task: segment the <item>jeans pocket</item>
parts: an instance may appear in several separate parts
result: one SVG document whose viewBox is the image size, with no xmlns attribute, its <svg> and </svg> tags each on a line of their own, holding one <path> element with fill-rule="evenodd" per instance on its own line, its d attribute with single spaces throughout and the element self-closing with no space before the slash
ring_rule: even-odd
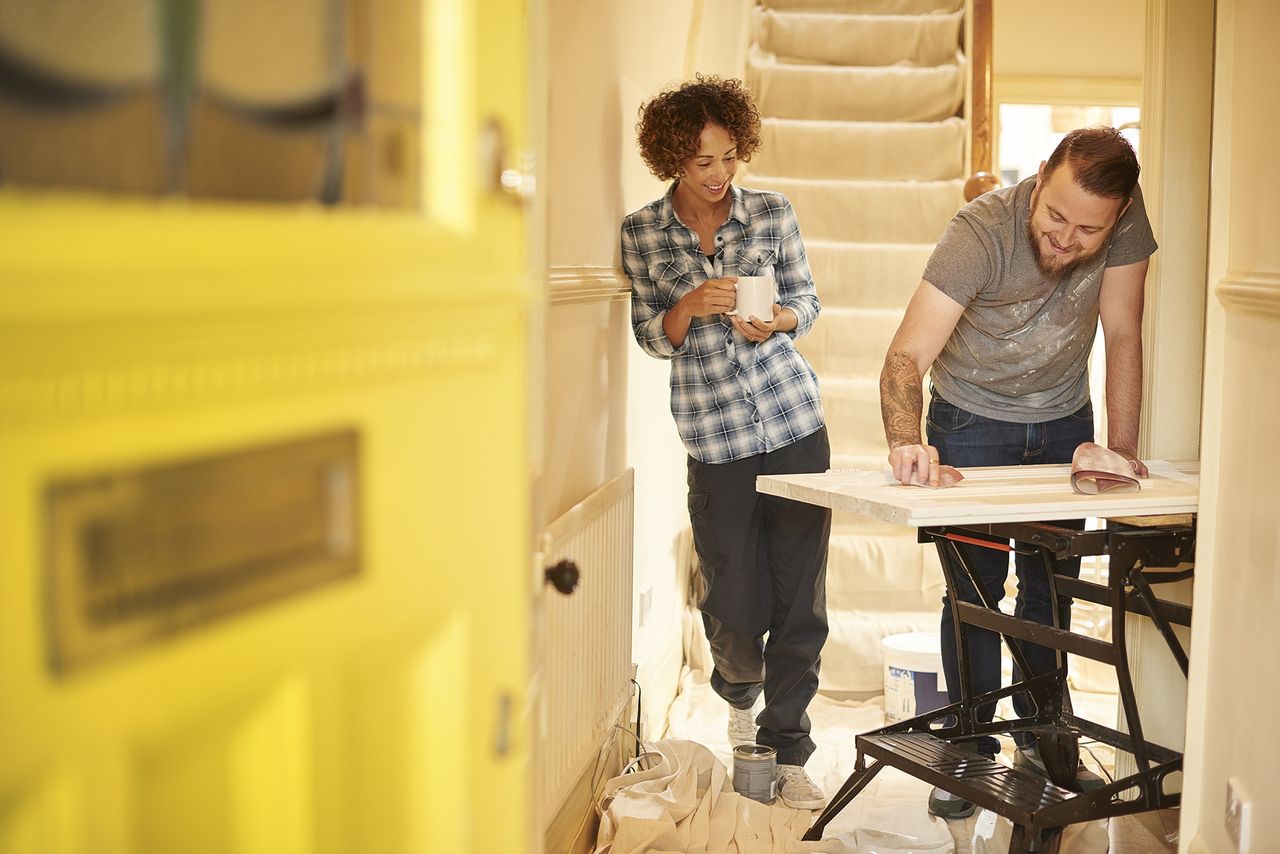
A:
<svg viewBox="0 0 1280 854">
<path fill-rule="evenodd" d="M 706 510 L 710 497 L 710 491 L 700 491 L 698 492 L 690 491 L 688 495 L 688 511 L 691 519 L 700 515 Z"/>
<path fill-rule="evenodd" d="M 976 419 L 977 415 L 961 409 L 951 404 L 940 397 L 934 396 L 931 400 L 927 415 L 927 423 L 930 430 L 943 434 L 956 432 L 964 429 L 971 425 Z"/>
</svg>

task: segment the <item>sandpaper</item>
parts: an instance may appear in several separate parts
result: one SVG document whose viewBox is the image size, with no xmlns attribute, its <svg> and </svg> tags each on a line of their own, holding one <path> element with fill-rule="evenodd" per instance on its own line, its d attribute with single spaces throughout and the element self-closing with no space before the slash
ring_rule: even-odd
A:
<svg viewBox="0 0 1280 854">
<path fill-rule="evenodd" d="M 1073 490 L 1078 493 L 1093 495 L 1106 493 L 1123 494 L 1140 492 L 1141 486 L 1128 459 L 1116 452 L 1094 443 L 1083 443 L 1077 447 L 1072 459 L 1070 479 Z"/>
<path fill-rule="evenodd" d="M 939 465 L 939 487 L 930 486 L 927 478 L 922 482 L 919 477 L 919 472 L 913 468 L 909 485 L 932 489 L 953 487 L 964 479 L 964 475 L 957 469 L 948 465 Z"/>
</svg>

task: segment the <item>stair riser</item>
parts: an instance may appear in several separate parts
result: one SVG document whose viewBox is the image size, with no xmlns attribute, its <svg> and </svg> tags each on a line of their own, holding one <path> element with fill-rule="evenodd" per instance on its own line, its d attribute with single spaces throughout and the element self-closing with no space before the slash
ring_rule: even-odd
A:
<svg viewBox="0 0 1280 854">
<path fill-rule="evenodd" d="M 822 653 L 820 687 L 827 691 L 882 692 L 884 688 L 884 656 L 881 642 L 884 637 L 893 634 L 922 631 L 938 632 L 940 607 L 910 610 L 873 611 L 867 608 L 835 609 L 828 607 L 829 634 Z"/>
<path fill-rule="evenodd" d="M 883 442 L 883 430 L 878 400 L 865 393 L 850 394 L 832 382 L 820 383 L 823 404 L 826 415 L 833 452 L 852 452 L 873 445 L 878 437 Z"/>
<path fill-rule="evenodd" d="M 802 232 L 807 240 L 834 241 L 858 243 L 901 243 L 934 244 L 963 203 L 963 185 L 959 182 L 897 183 L 859 182 L 829 182 L 756 176 L 751 182 L 756 188 L 780 192 L 788 198 L 795 209 Z"/>
<path fill-rule="evenodd" d="M 798 341 L 800 350 L 821 377 L 848 377 L 875 378 L 879 376 L 887 348 L 896 330 L 899 318 L 877 314 L 867 317 L 851 313 L 824 312 L 811 331 Z"/>
<path fill-rule="evenodd" d="M 887 463 L 887 450 L 884 446 L 883 436 L 879 436 L 875 443 L 868 439 L 853 452 L 846 450 L 839 452 L 833 452 L 831 465 L 831 469 L 848 470 L 875 471 L 885 470 Z M 866 517 L 856 517 L 861 519 Z"/>
<path fill-rule="evenodd" d="M 758 9 L 755 18 L 755 38 L 758 45 L 771 54 L 805 61 L 854 66 L 888 66 L 902 63 L 922 67 L 943 65 L 953 61 L 959 44 L 963 13 L 922 16 L 879 16 L 821 13 L 793 13 Z"/>
<path fill-rule="evenodd" d="M 781 175 L 796 178 L 867 180 L 912 180 L 917 181 L 958 180 L 965 177 L 963 163 L 963 125 L 957 118 L 935 123 L 879 123 L 837 122 L 767 119 L 762 124 L 762 143 L 748 167 L 752 175 Z"/>
<path fill-rule="evenodd" d="M 779 118 L 888 122 L 932 122 L 958 115 L 963 102 L 963 67 L 958 64 L 928 68 L 854 68 L 779 64 L 766 61 L 751 61 L 748 66 L 748 81 L 762 115 Z"/>
<path fill-rule="evenodd" d="M 806 234 L 806 249 L 812 273 L 823 308 L 887 308 L 904 310 L 919 283 L 923 269 L 933 249 L 933 244 L 927 244 L 898 248 L 851 244 L 835 244 L 808 240 Z"/>
<path fill-rule="evenodd" d="M 940 601 L 942 593 L 940 572 L 925 578 L 925 560 L 931 547 L 917 543 L 914 529 L 903 526 L 900 533 L 880 536 L 833 535 L 830 540 L 828 571 L 828 596 L 843 600 L 851 596 L 875 593 L 894 598 L 907 597 L 915 602 L 914 607 L 932 606 Z"/>
</svg>

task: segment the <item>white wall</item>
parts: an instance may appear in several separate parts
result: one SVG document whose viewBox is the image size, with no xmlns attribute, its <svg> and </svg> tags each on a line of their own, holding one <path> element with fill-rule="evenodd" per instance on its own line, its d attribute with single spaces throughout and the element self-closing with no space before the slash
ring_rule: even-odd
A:
<svg viewBox="0 0 1280 854">
<path fill-rule="evenodd" d="M 619 262 L 618 234 L 622 216 L 662 194 L 666 188 L 648 174 L 634 146 L 636 111 L 644 99 L 698 71 L 736 77 L 743 74 L 750 0 L 655 0 L 651 2 L 598 2 L 594 0 L 549 0 L 549 43 L 548 158 L 544 188 L 548 201 L 548 264 L 560 290 L 547 315 L 546 436 L 540 497 L 549 520 L 629 464 L 636 469 L 635 620 L 639 623 L 639 595 L 646 592 L 652 604 L 643 627 L 635 626 L 634 650 L 652 737 L 674 695 L 680 662 L 682 593 L 676 580 L 687 517 L 685 502 L 685 455 L 668 409 L 668 364 L 642 355 L 632 337 Z M 579 303 L 570 299 L 576 281 L 584 288 L 613 278 L 614 293 Z"/>
<path fill-rule="evenodd" d="M 1236 852 L 1223 824 L 1228 782 L 1234 778 L 1253 801 L 1252 852 L 1273 851 L 1280 837 L 1280 779 L 1273 766 L 1280 754 L 1280 734 L 1273 725 L 1280 695 L 1273 652 L 1280 647 L 1280 623 L 1275 613 L 1280 597 L 1280 511 L 1272 465 L 1275 425 L 1280 416 L 1280 385 L 1275 378 L 1280 359 L 1280 214 L 1273 203 L 1280 171 L 1273 145 L 1280 128 L 1273 87 L 1280 76 L 1280 54 L 1275 50 L 1274 34 L 1280 31 L 1280 7 L 1271 0 L 1217 0 L 1213 149 L 1202 462 L 1203 469 L 1188 720 L 1188 736 L 1180 851 Z"/>
</svg>

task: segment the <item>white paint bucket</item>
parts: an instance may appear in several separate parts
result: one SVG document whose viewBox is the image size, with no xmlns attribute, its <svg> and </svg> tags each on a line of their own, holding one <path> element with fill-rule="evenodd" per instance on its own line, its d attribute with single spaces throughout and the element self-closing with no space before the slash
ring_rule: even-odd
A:
<svg viewBox="0 0 1280 854">
<path fill-rule="evenodd" d="M 935 633 L 907 633 L 887 636 L 881 640 L 884 657 L 885 710 L 886 723 L 895 723 L 915 717 L 948 704 L 948 700 L 940 650 L 939 636 Z"/>
</svg>

